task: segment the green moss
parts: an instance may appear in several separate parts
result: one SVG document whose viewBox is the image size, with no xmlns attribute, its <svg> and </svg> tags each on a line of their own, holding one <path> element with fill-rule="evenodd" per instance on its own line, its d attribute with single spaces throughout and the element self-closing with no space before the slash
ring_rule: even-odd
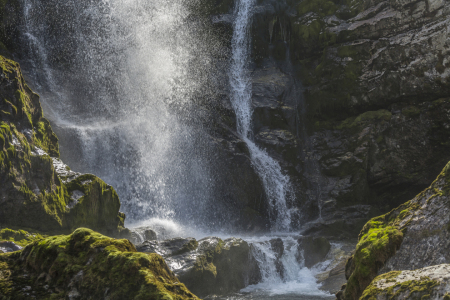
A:
<svg viewBox="0 0 450 300">
<path fill-rule="evenodd" d="M 183 247 L 179 250 L 177 252 L 173 253 L 173 255 L 177 255 L 192 251 L 197 249 L 198 245 L 198 242 L 194 239 L 192 240 L 191 240 L 187 243 L 183 245 Z"/>
<path fill-rule="evenodd" d="M 408 106 L 402 109 L 402 114 L 406 116 L 407 117 L 414 117 L 420 115 L 421 111 L 418 107 L 414 106 L 410 105 L 412 106 Z"/>
<path fill-rule="evenodd" d="M 42 239 L 46 236 L 39 233 L 30 233 L 26 231 L 22 230 L 14 230 L 6 228 L 7 229 L 4 229 L 0 230 L 0 241 L 11 241 L 21 246 L 25 246 L 29 244 L 34 241 Z"/>
<path fill-rule="evenodd" d="M 83 272 L 77 285 L 78 290 L 81 294 L 94 299 L 103 299 L 106 295 L 111 299 L 198 299 L 181 284 L 168 268 L 163 259 L 158 254 L 151 254 L 137 253 L 133 245 L 127 240 L 117 240 L 106 237 L 87 229 L 79 228 L 72 235 L 64 236 L 56 236 L 33 242 L 15 255 L 0 255 L 0 268 L 7 276 L 0 277 L 0 293 L 10 298 L 19 298 L 23 296 L 22 288 L 27 285 L 46 298 L 50 297 L 51 290 L 59 290 L 58 298 L 67 298 L 70 291 L 69 284 L 77 273 Z M 24 272 L 35 280 L 22 281 Z M 48 274 L 46 278 L 38 278 L 41 273 Z M 46 284 L 48 289 L 43 289 Z"/>
<path fill-rule="evenodd" d="M 376 300 L 378 295 L 386 295 L 388 299 L 429 299 L 433 289 L 435 286 L 439 285 L 439 282 L 428 278 L 421 278 L 421 280 L 414 280 L 399 282 L 396 281 L 397 277 L 403 272 L 399 271 L 393 271 L 376 277 L 371 284 L 371 285 L 366 288 L 360 299 L 361 300 Z M 376 283 L 385 278 L 389 278 L 388 282 L 395 282 L 395 284 L 385 289 L 381 289 L 377 287 Z"/>
<path fill-rule="evenodd" d="M 358 54 L 357 48 L 351 45 L 345 45 L 338 48 L 338 56 L 342 58 L 347 57 L 356 57 Z"/>
<path fill-rule="evenodd" d="M 35 137 L 35 144 L 40 148 L 47 152 L 50 156 L 55 157 L 59 157 L 59 150 L 58 139 L 55 134 L 52 130 L 49 121 L 45 119 L 43 119 L 37 123 Z"/>
<path fill-rule="evenodd" d="M 397 227 L 398 220 L 396 216 L 389 214 L 378 217 L 371 220 L 364 226 L 360 234 L 355 253 L 352 258 L 350 268 L 354 270 L 348 280 L 347 286 L 345 290 L 345 299 L 358 299 L 364 290 L 376 276 L 379 269 L 383 266 L 387 259 L 394 255 L 397 250 L 400 246 L 403 239 L 403 232 Z"/>
<path fill-rule="evenodd" d="M 339 124 L 340 125 L 335 126 L 336 129 L 349 129 L 358 127 L 361 123 L 370 122 L 375 121 L 373 120 L 388 121 L 392 118 L 392 113 L 386 110 L 379 110 L 377 111 L 368 111 L 366 112 L 361 114 L 355 118 L 356 117 L 351 117 L 346 119 Z M 381 142 L 383 138 L 381 137 L 380 143 Z M 378 143 L 378 138 L 377 141 Z"/>
</svg>

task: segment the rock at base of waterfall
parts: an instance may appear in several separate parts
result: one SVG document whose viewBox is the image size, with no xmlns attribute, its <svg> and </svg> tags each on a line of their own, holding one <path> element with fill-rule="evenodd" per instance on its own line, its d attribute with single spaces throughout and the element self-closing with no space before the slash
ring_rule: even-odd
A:
<svg viewBox="0 0 450 300">
<path fill-rule="evenodd" d="M 311 268 L 315 274 L 315 278 L 320 285 L 320 289 L 325 291 L 331 294 L 335 294 L 340 291 L 342 285 L 346 283 L 345 270 L 345 266 L 348 259 L 352 254 L 356 244 L 356 239 L 352 240 L 345 240 L 331 243 L 331 249 L 323 260 Z"/>
<path fill-rule="evenodd" d="M 22 75 L 20 65 L 16 62 L 0 56 L 0 63 L 3 72 L 0 78 L 0 99 L 8 99 L 0 103 L 0 177 L 3 181 L 0 185 L 0 224 L 2 228 L 25 228 L 35 231 L 59 234 L 70 232 L 80 227 L 87 227 L 112 236 L 117 236 L 123 230 L 125 215 L 119 211 L 121 205 L 116 190 L 94 175 L 74 172 L 59 159 L 59 148 L 58 139 L 53 131 L 49 121 L 44 117 L 39 96 L 30 89 Z"/>
<path fill-rule="evenodd" d="M 298 241 L 299 252 L 303 251 L 304 263 L 306 267 L 310 268 L 319 262 L 324 260 L 331 248 L 331 244 L 326 238 L 320 237 L 313 237 L 309 236 L 307 237 L 300 237 Z"/>
<path fill-rule="evenodd" d="M 248 285 L 247 278 L 256 278 L 250 272 L 255 269 L 249 257 L 250 246 L 243 239 L 231 238 L 225 240 L 215 237 L 207 237 L 198 241 L 193 238 L 178 238 L 162 241 L 148 241 L 136 246 L 137 250 L 143 252 L 157 253 L 163 256 L 169 267 L 174 273 L 191 291 L 197 295 L 202 296 L 213 294 L 225 294 L 238 291 Z"/>
</svg>

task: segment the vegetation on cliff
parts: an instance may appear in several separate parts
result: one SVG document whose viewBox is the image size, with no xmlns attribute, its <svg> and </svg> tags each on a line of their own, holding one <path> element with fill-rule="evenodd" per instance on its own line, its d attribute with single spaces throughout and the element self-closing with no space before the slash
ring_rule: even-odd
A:
<svg viewBox="0 0 450 300">
<path fill-rule="evenodd" d="M 85 228 L 79 228 L 70 235 L 53 236 L 35 241 L 20 251 L 0 255 L 0 299 L 28 299 L 32 297 L 39 299 L 59 299 L 63 298 L 96 299 L 162 299 L 166 300 L 199 299 L 182 284 L 178 280 L 168 268 L 161 256 L 154 254 L 138 253 L 133 245 L 127 240 L 112 239 Z"/>
</svg>

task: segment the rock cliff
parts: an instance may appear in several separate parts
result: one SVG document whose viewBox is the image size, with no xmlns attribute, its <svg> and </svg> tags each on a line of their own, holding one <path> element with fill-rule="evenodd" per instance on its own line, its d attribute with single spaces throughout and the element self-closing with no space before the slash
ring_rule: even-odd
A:
<svg viewBox="0 0 450 300">
<path fill-rule="evenodd" d="M 257 1 L 254 12 L 252 29 L 252 70 L 254 121 L 253 125 L 255 140 L 282 164 L 284 171 L 290 175 L 296 189 L 297 200 L 294 205 L 302 209 L 301 222 L 318 221 L 307 225 L 304 233 L 334 236 L 351 236 L 371 217 L 393 209 L 426 188 L 449 158 L 450 145 L 446 141 L 450 133 L 449 96 L 449 64 L 446 57 L 449 50 L 448 36 L 449 4 L 444 1 L 323 1 L 319 0 L 287 1 Z M 218 30 L 231 31 L 233 1 L 218 1 L 219 5 L 210 8 L 211 21 Z"/>
<path fill-rule="evenodd" d="M 17 227 L 46 232 L 69 232 L 81 226 L 85 226 L 109 235 L 117 235 L 123 228 L 125 215 L 119 212 L 120 204 L 119 198 L 113 188 L 94 175 L 75 173 L 59 159 L 59 149 L 58 140 L 52 129 L 48 120 L 44 118 L 38 95 L 29 88 L 23 77 L 18 63 L 0 56 L 0 100 L 0 116 L 1 120 L 0 135 L 0 227 Z"/>
</svg>

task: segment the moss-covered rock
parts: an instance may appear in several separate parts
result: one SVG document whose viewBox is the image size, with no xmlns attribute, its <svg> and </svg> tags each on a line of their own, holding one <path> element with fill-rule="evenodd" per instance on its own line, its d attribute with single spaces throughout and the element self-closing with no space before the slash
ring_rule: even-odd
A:
<svg viewBox="0 0 450 300">
<path fill-rule="evenodd" d="M 392 300 L 401 299 L 446 299 L 448 296 L 448 286 L 450 282 L 450 265 L 446 264 L 442 264 L 412 271 L 393 271 L 376 277 L 366 289 L 360 299 L 363 300 L 381 300 L 388 299 Z"/>
<path fill-rule="evenodd" d="M 28 232 L 22 229 L 16 230 L 6 228 L 0 230 L 0 241 L 8 241 L 13 242 L 18 245 L 21 246 L 25 246 L 33 242 L 33 241 L 42 239 L 47 236 L 40 233 L 34 232 Z"/>
<path fill-rule="evenodd" d="M 346 268 L 347 284 L 344 290 L 338 294 L 338 299 L 358 299 L 369 284 L 377 275 L 391 271 L 420 268 L 435 264 L 450 262 L 450 258 L 447 250 L 450 244 L 450 235 L 447 224 L 450 224 L 449 204 L 450 190 L 450 162 L 436 179 L 428 188 L 411 200 L 393 210 L 390 213 L 371 219 L 363 228 L 359 236 L 359 241 L 356 247 L 355 254 L 347 261 Z"/>
<path fill-rule="evenodd" d="M 120 202 L 117 194 L 113 188 L 94 175 L 84 175 L 73 172 L 59 160 L 59 149 L 58 140 L 52 129 L 48 120 L 44 118 L 38 95 L 32 92 L 25 82 L 18 63 L 0 56 L 0 183 L 0 208 L 0 226 L 7 227 L 27 228 L 43 232 L 67 233 L 81 226 L 88 227 L 109 235 L 117 235 L 123 227 L 125 215 L 119 212 Z"/>
<path fill-rule="evenodd" d="M 162 257 L 156 254 L 150 254 L 138 253 L 133 245 L 127 240 L 120 240 L 109 238 L 88 229 L 81 228 L 69 235 L 55 236 L 37 240 L 20 251 L 7 254 L 0 254 L 0 298 L 5 299 L 28 299 L 32 297 L 39 299 L 59 299 L 63 298 L 80 299 L 154 299 L 168 300 L 197 299 L 173 274 L 168 268 Z"/>
</svg>

